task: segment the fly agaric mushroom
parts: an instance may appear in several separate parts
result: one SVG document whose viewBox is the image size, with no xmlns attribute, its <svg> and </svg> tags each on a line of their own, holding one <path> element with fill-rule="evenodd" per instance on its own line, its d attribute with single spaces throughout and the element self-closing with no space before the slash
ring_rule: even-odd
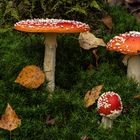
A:
<svg viewBox="0 0 140 140">
<path fill-rule="evenodd" d="M 85 32 L 90 30 L 89 26 L 86 24 L 81 22 L 70 20 L 52 19 L 33 19 L 29 20 L 23 20 L 18 22 L 14 25 L 15 29 L 20 31 L 29 32 L 45 33 L 45 48 L 44 65 L 44 73 L 45 71 L 46 78 L 48 81 L 48 90 L 50 91 L 54 91 L 55 85 L 55 65 L 57 41 L 56 42 L 57 33 L 72 33 Z"/>
<path fill-rule="evenodd" d="M 107 92 L 106 92 L 101 95 L 98 99 L 97 104 L 97 109 L 98 113 L 102 116 L 101 126 L 106 129 L 108 128 L 112 128 L 113 119 L 114 119 L 120 115 L 123 108 L 120 96 L 116 93 L 111 91 Z"/>
<path fill-rule="evenodd" d="M 116 36 L 107 43 L 107 49 L 113 51 L 122 52 L 120 53 L 126 54 L 126 58 L 125 56 L 123 61 L 127 66 L 127 75 L 129 78 L 133 78 L 135 80 L 140 84 L 140 54 L 139 56 L 140 52 L 140 32 L 132 31 L 129 32 L 127 32 L 123 34 L 121 34 L 118 36 Z"/>
</svg>

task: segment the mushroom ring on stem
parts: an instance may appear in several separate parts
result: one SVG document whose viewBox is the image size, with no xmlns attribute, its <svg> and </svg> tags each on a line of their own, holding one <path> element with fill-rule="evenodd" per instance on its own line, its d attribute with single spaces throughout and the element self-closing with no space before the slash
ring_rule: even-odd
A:
<svg viewBox="0 0 140 140">
<path fill-rule="evenodd" d="M 116 36 L 107 43 L 107 48 L 108 50 L 120 52 L 126 55 L 124 58 L 123 62 L 127 65 L 127 76 L 130 78 L 132 78 L 137 81 L 139 85 L 140 83 L 140 32 L 132 31 L 128 32 L 127 32 L 123 34 L 117 35 L 119 36 Z"/>
<path fill-rule="evenodd" d="M 114 119 L 120 115 L 123 108 L 120 96 L 116 93 L 112 91 L 108 91 L 110 92 L 106 92 L 101 95 L 98 99 L 97 104 L 97 109 L 98 113 L 102 116 L 101 127 L 106 128 L 104 129 L 111 128 L 112 128 L 113 119 Z"/>
<path fill-rule="evenodd" d="M 81 22 L 70 20 L 52 19 L 33 19 L 29 20 L 23 20 L 19 22 L 18 22 L 14 25 L 15 29 L 20 31 L 29 32 L 45 33 L 45 42 L 44 40 L 45 45 L 45 49 L 44 64 L 44 70 L 48 84 L 48 90 L 50 91 L 54 91 L 55 85 L 55 65 L 57 41 L 56 42 L 57 33 L 72 33 L 85 32 L 90 30 L 89 26 L 86 24 Z"/>
</svg>

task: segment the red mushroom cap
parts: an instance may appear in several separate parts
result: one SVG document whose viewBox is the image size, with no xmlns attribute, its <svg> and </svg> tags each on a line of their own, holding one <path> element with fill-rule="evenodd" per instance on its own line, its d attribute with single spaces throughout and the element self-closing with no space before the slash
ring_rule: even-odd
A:
<svg viewBox="0 0 140 140">
<path fill-rule="evenodd" d="M 123 34 L 121 34 L 118 36 L 116 36 L 107 43 L 107 48 L 108 50 L 120 52 L 124 54 L 140 54 L 140 32 L 132 31 L 128 32 L 127 32 Z"/>
<path fill-rule="evenodd" d="M 98 112 L 101 116 L 105 116 L 111 119 L 115 119 L 118 115 L 119 116 L 123 108 L 122 105 L 121 99 L 119 95 L 117 93 L 109 91 L 110 92 L 106 92 L 101 95 L 98 100 L 97 105 Z"/>
<path fill-rule="evenodd" d="M 90 30 L 90 28 L 87 24 L 80 22 L 72 20 L 53 19 L 33 19 L 29 20 L 24 20 L 17 22 L 14 26 L 15 29 L 18 30 L 28 32 L 47 32 L 62 33 L 66 33 L 81 32 L 85 32 Z"/>
</svg>

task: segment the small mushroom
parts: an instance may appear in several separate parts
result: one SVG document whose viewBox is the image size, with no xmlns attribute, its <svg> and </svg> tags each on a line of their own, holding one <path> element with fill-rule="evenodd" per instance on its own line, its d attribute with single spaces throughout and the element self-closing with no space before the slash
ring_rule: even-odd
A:
<svg viewBox="0 0 140 140">
<path fill-rule="evenodd" d="M 117 36 L 116 36 L 107 43 L 107 49 L 111 51 L 115 51 L 120 52 L 126 55 L 130 55 L 129 56 L 125 56 L 124 60 L 123 61 L 125 65 L 126 63 L 127 67 L 127 76 L 130 78 L 132 78 L 137 81 L 139 85 L 140 83 L 140 54 L 139 56 L 140 52 L 140 32 L 132 31 L 128 32 L 127 32 L 123 34 L 121 34 Z"/>
<path fill-rule="evenodd" d="M 50 92 L 54 91 L 55 85 L 55 68 L 56 54 L 57 40 L 56 42 L 57 33 L 72 33 L 85 32 L 90 30 L 89 26 L 87 24 L 80 22 L 71 20 L 53 19 L 32 19 L 30 20 L 23 20 L 18 22 L 14 25 L 15 29 L 20 31 L 29 32 L 45 33 L 45 48 L 44 65 L 44 70 L 46 77 L 46 78 L 48 81 L 48 89 Z"/>
<path fill-rule="evenodd" d="M 106 128 L 104 129 L 111 128 L 112 128 L 113 120 L 120 115 L 123 108 L 120 96 L 116 93 L 112 91 L 108 91 L 110 92 L 106 92 L 101 95 L 98 99 L 97 104 L 97 109 L 98 113 L 102 116 L 101 125 L 101 127 Z"/>
</svg>

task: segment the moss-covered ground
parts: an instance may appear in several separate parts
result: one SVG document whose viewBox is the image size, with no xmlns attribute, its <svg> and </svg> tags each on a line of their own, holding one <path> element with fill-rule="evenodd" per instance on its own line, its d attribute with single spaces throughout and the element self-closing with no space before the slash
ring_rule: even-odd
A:
<svg viewBox="0 0 140 140">
<path fill-rule="evenodd" d="M 56 66 L 56 88 L 51 99 L 47 97 L 49 94 L 46 89 L 47 82 L 37 89 L 27 89 L 19 85 L 14 82 L 19 73 L 25 66 L 34 64 L 42 68 L 43 64 L 44 52 L 43 34 L 22 33 L 14 30 L 0 34 L 0 115 L 4 113 L 5 108 L 8 102 L 12 106 L 22 121 L 21 126 L 11 132 L 11 139 L 14 140 L 80 140 L 82 136 L 86 136 L 92 140 L 140 140 L 140 100 L 132 98 L 136 95 L 140 94 L 140 89 L 134 81 L 126 78 L 126 68 L 122 62 L 123 54 L 108 51 L 103 47 L 98 47 L 98 54 L 99 58 L 98 67 L 95 67 L 95 60 L 92 54 L 92 51 L 86 51 L 79 47 L 78 39 L 78 35 L 66 34 L 58 35 L 57 59 Z M 111 91 L 117 92 L 121 96 L 124 108 L 122 114 L 114 121 L 112 130 L 104 130 L 99 128 L 101 118 L 96 111 L 96 103 L 89 109 L 86 108 L 83 101 L 85 93 L 93 87 L 101 84 L 104 85 L 102 92 Z M 97 37 L 101 37 L 107 42 L 114 36 L 127 31 L 134 30 L 140 31 L 140 24 L 136 22 L 135 18 L 122 9 L 114 7 L 107 10 L 113 18 L 113 28 L 110 32 L 99 19 L 95 24 L 89 22 L 93 27 L 92 31 Z M 0 129 L 0 140 L 9 140 L 9 132 L 5 130 Z M 48 124 L 47 118 L 49 118 L 56 121 L 53 125 Z M 94 66 L 92 69 L 88 69 L 88 64 L 92 64 Z M 94 32 L 98 29 L 101 29 L 97 32 Z"/>
</svg>

